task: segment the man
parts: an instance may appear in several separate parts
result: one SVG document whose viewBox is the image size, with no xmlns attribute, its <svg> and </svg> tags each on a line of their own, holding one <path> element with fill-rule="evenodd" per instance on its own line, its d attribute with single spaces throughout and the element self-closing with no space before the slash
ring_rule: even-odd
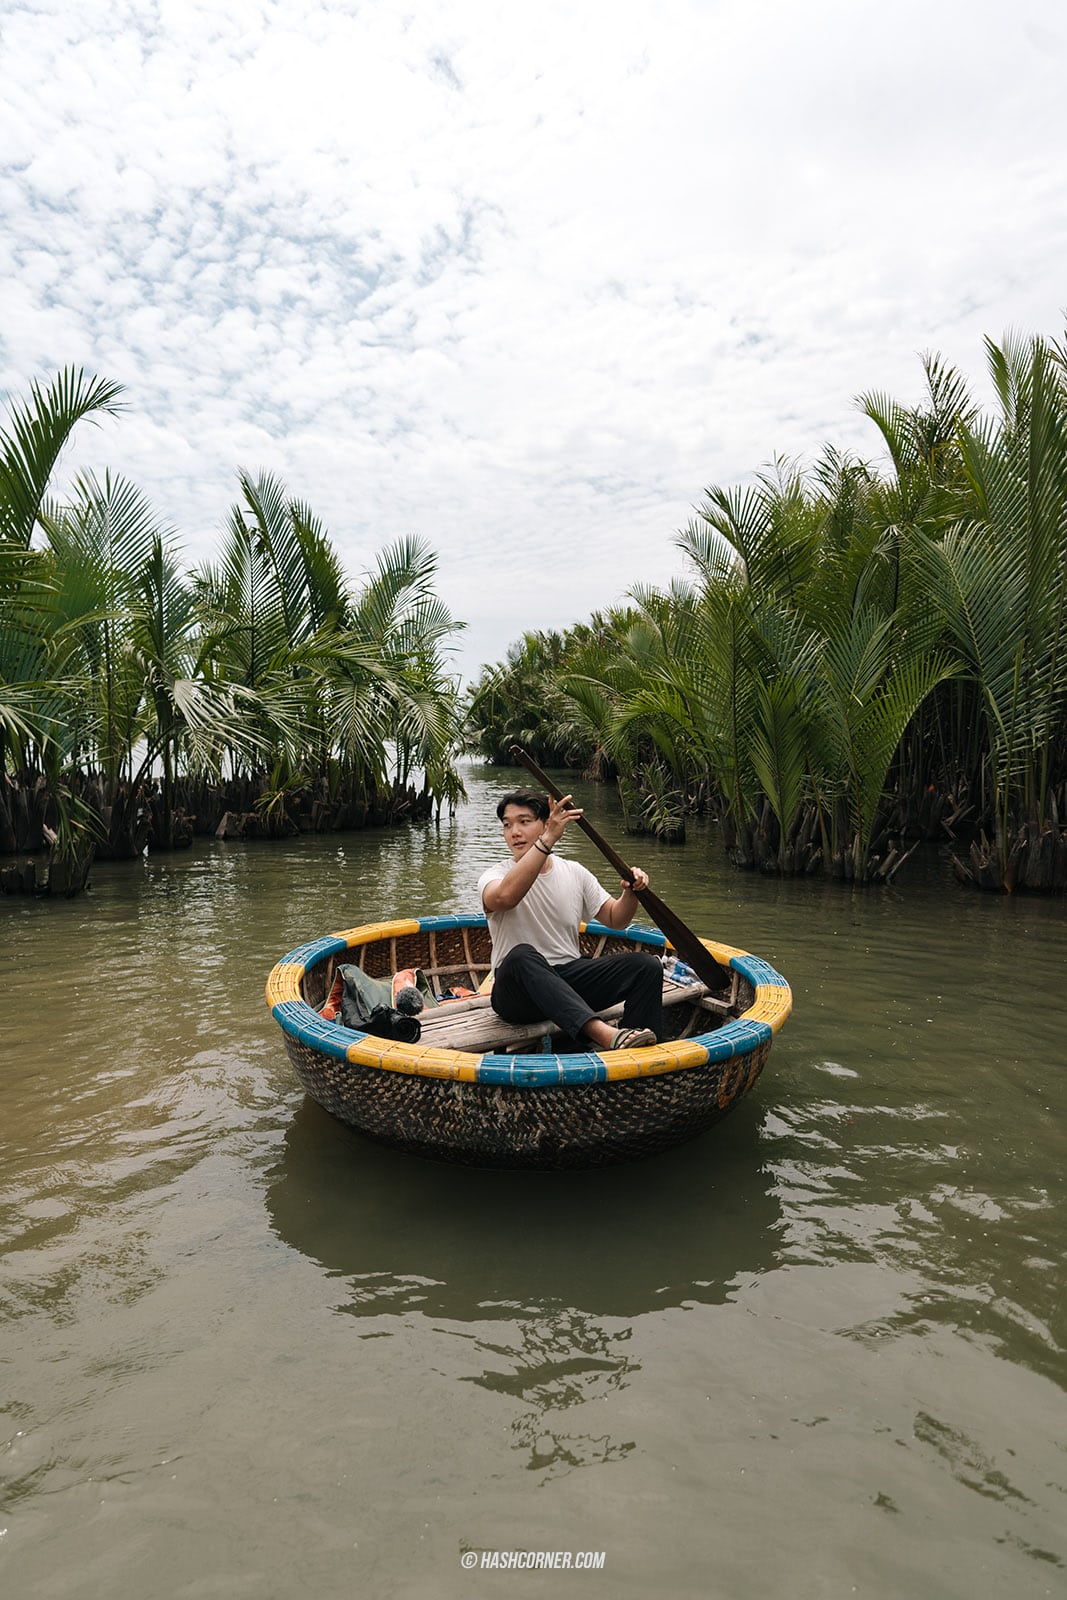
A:
<svg viewBox="0 0 1067 1600">
<path fill-rule="evenodd" d="M 579 954 L 579 922 L 595 919 L 614 929 L 627 927 L 640 904 L 628 884 L 612 899 L 586 868 L 553 853 L 568 826 L 582 816 L 582 810 L 570 807 L 570 795 L 555 802 L 533 790 L 516 790 L 504 796 L 496 809 L 513 860 L 482 873 L 478 886 L 492 939 L 494 979 L 490 1004 L 502 1019 L 515 1024 L 551 1020 L 567 1035 L 600 1051 L 655 1044 L 662 1029 L 662 967 L 656 956 L 633 953 L 595 959 Z M 620 1001 L 625 1004 L 619 1029 L 594 1014 Z M 641 890 L 649 884 L 646 872 L 634 868 L 634 885 Z"/>
</svg>

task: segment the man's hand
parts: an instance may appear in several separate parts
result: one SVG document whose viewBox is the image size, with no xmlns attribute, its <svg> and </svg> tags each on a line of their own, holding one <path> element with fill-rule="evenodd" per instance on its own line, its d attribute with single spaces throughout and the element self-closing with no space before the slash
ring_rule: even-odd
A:
<svg viewBox="0 0 1067 1600">
<path fill-rule="evenodd" d="M 622 929 L 631 922 L 639 906 L 637 892 L 649 886 L 649 876 L 642 868 L 632 867 L 633 879 L 632 886 L 623 880 L 620 894 L 615 898 L 607 901 L 597 914 L 598 920 L 615 929 Z"/>
<path fill-rule="evenodd" d="M 582 818 L 583 809 L 573 806 L 571 795 L 566 795 L 557 800 L 550 801 L 549 815 L 544 824 L 543 834 L 552 848 L 560 841 L 567 824 Z"/>
</svg>

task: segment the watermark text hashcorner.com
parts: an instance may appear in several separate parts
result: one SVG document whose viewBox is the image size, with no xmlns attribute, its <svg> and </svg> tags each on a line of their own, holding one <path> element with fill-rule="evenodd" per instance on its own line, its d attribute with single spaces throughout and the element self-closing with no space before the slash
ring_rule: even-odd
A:
<svg viewBox="0 0 1067 1600">
<path fill-rule="evenodd" d="M 461 1555 L 460 1564 L 464 1569 L 563 1570 L 597 1570 L 605 1568 L 606 1552 L 482 1550 L 467 1550 Z"/>
</svg>

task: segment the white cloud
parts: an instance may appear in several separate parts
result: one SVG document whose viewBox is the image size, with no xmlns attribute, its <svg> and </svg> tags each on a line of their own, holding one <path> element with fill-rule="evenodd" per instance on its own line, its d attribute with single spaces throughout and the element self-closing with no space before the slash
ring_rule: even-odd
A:
<svg viewBox="0 0 1067 1600">
<path fill-rule="evenodd" d="M 224 13 L 202 1 L 44 3 L 8 7 L 3 34 L 0 199 L 6 313 L 0 335 L 0 386 L 18 393 L 37 374 L 74 360 L 129 385 L 127 417 L 81 436 L 64 467 L 121 467 L 182 532 L 188 560 L 206 557 L 232 503 L 236 466 L 275 470 L 324 517 L 354 575 L 389 537 L 417 530 L 439 549 L 444 597 L 471 624 L 462 649 L 467 669 L 497 656 L 524 627 L 563 625 L 679 568 L 671 539 L 708 483 L 735 481 L 777 452 L 812 455 L 826 439 L 874 454 L 877 442 L 850 402 L 864 388 L 918 393 L 918 352 L 934 347 L 981 380 L 981 336 L 1006 329 L 1059 330 L 1067 217 L 1062 199 L 1064 24 L 1041 0 L 876 4 L 871 0 L 670 0 L 663 6 L 546 0 L 535 11 L 465 0 L 414 13 L 400 6 L 234 0 Z"/>
</svg>

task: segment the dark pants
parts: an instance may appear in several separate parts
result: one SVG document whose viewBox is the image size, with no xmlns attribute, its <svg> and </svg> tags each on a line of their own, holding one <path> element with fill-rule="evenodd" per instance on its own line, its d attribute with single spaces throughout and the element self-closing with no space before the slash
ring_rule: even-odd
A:
<svg viewBox="0 0 1067 1600">
<path fill-rule="evenodd" d="M 575 1040 L 582 1037 L 581 1029 L 597 1012 L 621 1001 L 625 1003 L 621 1025 L 625 1028 L 649 1028 L 662 1037 L 662 967 L 657 957 L 634 952 L 600 958 L 580 957 L 553 967 L 532 945 L 522 943 L 512 949 L 495 970 L 491 1006 L 504 1021 L 521 1024 L 549 1019 Z"/>
</svg>

